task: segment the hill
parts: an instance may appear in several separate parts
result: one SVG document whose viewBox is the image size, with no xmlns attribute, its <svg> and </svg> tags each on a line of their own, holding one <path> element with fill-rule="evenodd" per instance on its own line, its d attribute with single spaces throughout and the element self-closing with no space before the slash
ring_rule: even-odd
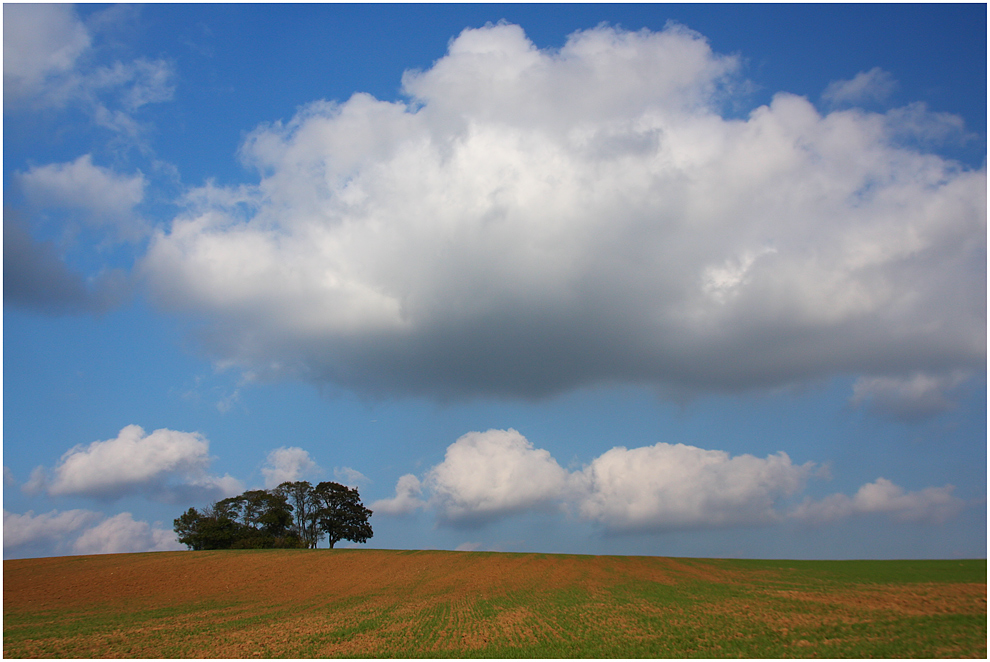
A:
<svg viewBox="0 0 990 662">
<path fill-rule="evenodd" d="M 754 561 L 362 549 L 358 550 L 244 550 L 103 555 L 4 561 L 4 657 L 550 657 L 987 657 L 986 561 Z"/>
</svg>

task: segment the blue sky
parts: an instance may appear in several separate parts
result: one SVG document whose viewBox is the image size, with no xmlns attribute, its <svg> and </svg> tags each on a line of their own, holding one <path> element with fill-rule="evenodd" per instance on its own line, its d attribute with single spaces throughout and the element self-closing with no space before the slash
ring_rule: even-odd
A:
<svg viewBox="0 0 990 662">
<path fill-rule="evenodd" d="M 184 509 L 286 479 L 333 480 L 356 486 L 374 512 L 372 547 L 772 558 L 986 557 L 986 5 L 4 5 L 4 557 L 178 549 L 170 524 Z"/>
</svg>

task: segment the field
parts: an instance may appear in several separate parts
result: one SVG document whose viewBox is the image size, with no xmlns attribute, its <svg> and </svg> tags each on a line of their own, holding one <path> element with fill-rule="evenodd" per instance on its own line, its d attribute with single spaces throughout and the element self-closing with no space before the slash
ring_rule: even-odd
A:
<svg viewBox="0 0 990 662">
<path fill-rule="evenodd" d="M 244 550 L 84 556 L 3 561 L 3 657 L 176 657 L 265 658 L 288 657 L 856 657 L 987 657 L 987 561 L 752 561 L 428 551 L 341 550 Z"/>
</svg>

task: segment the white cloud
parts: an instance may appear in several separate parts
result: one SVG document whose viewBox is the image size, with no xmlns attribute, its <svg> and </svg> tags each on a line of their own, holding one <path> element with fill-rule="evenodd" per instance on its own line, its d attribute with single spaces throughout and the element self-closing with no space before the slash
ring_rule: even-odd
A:
<svg viewBox="0 0 990 662">
<path fill-rule="evenodd" d="M 398 479 L 395 490 L 395 494 L 393 498 L 374 501 L 369 508 L 375 513 L 395 516 L 406 515 L 426 506 L 426 502 L 421 498 L 422 490 L 421 482 L 414 474 L 405 474 Z"/>
<path fill-rule="evenodd" d="M 404 75 L 410 103 L 389 103 L 359 93 L 342 103 L 311 103 L 288 122 L 257 127 L 242 147 L 242 158 L 262 175 L 257 187 L 192 192 L 188 210 L 154 236 L 141 268 L 159 304 L 213 321 L 203 343 L 221 365 L 238 367 L 260 379 L 292 377 L 374 392 L 426 394 L 446 398 L 494 395 L 538 397 L 596 382 L 633 381 L 672 389 L 732 391 L 782 385 L 832 374 L 886 374 L 974 368 L 985 363 L 986 175 L 898 143 L 901 132 L 918 132 L 916 120 L 849 109 L 821 115 L 807 99 L 781 93 L 743 119 L 723 118 L 717 111 L 731 90 L 738 61 L 712 53 L 705 39 L 680 27 L 634 33 L 603 27 L 573 34 L 561 51 L 537 50 L 514 25 L 465 30 L 429 70 Z"/>
<path fill-rule="evenodd" d="M 79 509 L 60 512 L 56 510 L 36 516 L 32 510 L 22 515 L 3 511 L 3 541 L 5 557 L 10 553 L 46 556 L 68 554 L 94 554 L 178 550 L 185 549 L 178 542 L 174 531 L 150 525 L 142 521 L 135 521 L 131 513 L 125 512 L 106 519 L 102 513 Z"/>
<path fill-rule="evenodd" d="M 38 466 L 33 469 L 27 482 L 23 484 L 21 488 L 24 493 L 31 495 L 36 495 L 42 492 L 46 489 L 49 480 L 47 472 L 43 466 Z"/>
<path fill-rule="evenodd" d="M 302 480 L 319 474 L 322 470 L 311 458 L 308 452 L 298 447 L 281 447 L 270 452 L 266 460 L 266 465 L 261 470 L 265 478 L 265 488 L 273 488 L 284 482 Z"/>
<path fill-rule="evenodd" d="M 954 486 L 931 487 L 918 491 L 908 492 L 884 478 L 878 478 L 875 482 L 863 485 L 853 497 L 842 494 L 834 494 L 818 501 L 808 499 L 789 516 L 794 518 L 815 522 L 836 520 L 858 515 L 875 514 L 886 514 L 900 520 L 939 523 L 958 514 L 966 504 L 960 499 L 953 496 Z"/>
<path fill-rule="evenodd" d="M 11 486 L 18 484 L 13 473 L 8 467 L 4 465 L 3 468 L 3 485 L 6 486 L 10 485 Z"/>
<path fill-rule="evenodd" d="M 235 389 L 234 391 L 222 397 L 216 404 L 216 408 L 220 413 L 225 414 L 231 411 L 236 405 L 240 403 L 240 389 Z"/>
<path fill-rule="evenodd" d="M 473 122 L 484 124 L 506 123 L 521 128 L 538 126 L 543 130 L 601 129 L 618 120 L 643 120 L 656 113 L 675 113 L 704 111 L 727 76 L 739 68 L 738 58 L 714 55 L 704 37 L 674 23 L 661 32 L 630 32 L 605 26 L 572 34 L 558 53 L 537 50 L 518 25 L 501 24 L 463 31 L 449 46 L 448 53 L 425 72 L 407 71 L 402 78 L 403 87 L 440 125 L 433 130 L 459 132 Z M 629 133 L 620 130 L 619 137 L 630 138 Z"/>
<path fill-rule="evenodd" d="M 533 448 L 532 444 L 516 431 L 511 429 L 467 433 L 447 448 L 444 461 L 427 472 L 425 484 L 432 493 L 430 503 L 444 520 L 459 523 L 472 524 L 522 511 L 546 506 L 561 497 L 566 488 L 567 472 L 559 466 L 546 450 Z"/>
<path fill-rule="evenodd" d="M 432 510 L 442 524 L 476 526 L 525 512 L 557 511 L 597 525 L 606 533 L 632 534 L 703 528 L 724 528 L 768 525 L 793 520 L 822 523 L 870 513 L 887 515 L 896 519 L 939 523 L 958 514 L 965 503 L 951 495 L 952 486 L 908 492 L 883 477 L 861 487 L 853 497 L 837 493 L 820 500 L 806 499 L 796 508 L 789 503 L 804 490 L 808 479 L 827 477 L 828 471 L 817 470 L 813 461 L 796 466 L 783 451 L 761 458 L 746 454 L 735 456 L 723 451 L 663 443 L 637 448 L 614 447 L 575 472 L 562 469 L 548 451 L 536 448 L 518 432 L 510 429 L 467 433 L 448 448 L 443 462 L 426 471 L 424 481 L 409 473 L 399 478 L 395 497 L 372 503 L 372 510 L 383 515 L 405 515 L 419 508 Z"/>
<path fill-rule="evenodd" d="M 577 506 L 583 518 L 600 523 L 609 531 L 659 530 L 673 528 L 718 527 L 769 523 L 778 519 L 775 503 L 802 490 L 814 464 L 794 465 L 786 454 L 781 452 L 763 459 L 748 455 L 732 457 L 724 451 L 708 450 L 686 445 L 659 443 L 653 446 L 630 449 L 616 447 L 596 458 L 579 476 L 584 487 Z"/>
<path fill-rule="evenodd" d="M 786 454 L 780 453 L 762 459 L 747 455 L 730 457 L 728 453 L 681 445 L 658 444 L 648 447 L 629 449 L 618 447 L 606 452 L 580 471 L 566 472 L 546 450 L 536 448 L 517 431 L 511 429 L 466 433 L 447 449 L 444 461 L 427 472 L 423 483 L 410 473 L 399 479 L 394 498 L 376 502 L 372 508 L 389 515 L 405 514 L 429 504 L 446 523 L 474 525 L 525 511 L 569 507 L 585 520 L 596 522 L 611 532 L 764 523 L 777 520 L 776 502 L 801 490 L 814 464 L 793 465 Z M 420 497 L 424 489 L 430 493 L 428 501 Z"/>
<path fill-rule="evenodd" d="M 141 58 L 127 64 L 116 62 L 113 66 L 97 70 L 94 75 L 98 78 L 95 84 L 99 87 L 122 87 L 122 103 L 127 111 L 134 111 L 148 103 L 159 103 L 171 100 L 174 92 L 171 82 L 172 72 L 171 67 L 162 60 L 151 61 Z"/>
<path fill-rule="evenodd" d="M 5 100 L 40 96 L 46 92 L 52 96 L 59 97 L 59 89 L 65 85 L 63 77 L 75 68 L 78 58 L 90 48 L 91 40 L 88 31 L 76 15 L 71 5 L 57 4 L 5 4 L 3 10 L 3 49 L 4 95 Z"/>
<path fill-rule="evenodd" d="M 942 413 L 955 407 L 947 394 L 967 380 L 971 374 L 965 371 L 955 371 L 940 376 L 918 372 L 906 377 L 861 377 L 853 384 L 853 394 L 849 401 L 855 406 L 865 406 L 872 413 L 904 420 L 913 420 Z"/>
<path fill-rule="evenodd" d="M 104 554 L 151 551 L 174 551 L 186 549 L 178 542 L 175 531 L 153 527 L 146 522 L 134 520 L 130 512 L 124 512 L 106 520 L 82 533 L 73 544 L 74 551 L 79 554 Z"/>
<path fill-rule="evenodd" d="M 3 510 L 3 544 L 5 549 L 36 544 L 54 543 L 83 529 L 102 518 L 102 514 L 86 510 L 78 509 L 60 512 L 56 510 L 36 516 L 32 510 L 22 515 Z"/>
<path fill-rule="evenodd" d="M 228 475 L 221 477 L 207 473 L 212 458 L 208 455 L 209 443 L 201 434 L 159 429 L 147 435 L 138 425 L 129 425 L 121 430 L 116 438 L 104 441 L 94 441 L 87 446 L 77 445 L 64 454 L 49 476 L 42 470 L 35 470 L 25 490 L 44 488 L 53 496 L 81 495 L 111 500 L 129 494 L 142 494 L 168 502 L 177 502 L 192 499 L 218 498 L 238 493 L 242 488 L 240 482 Z"/>
<path fill-rule="evenodd" d="M 852 79 L 831 82 L 822 95 L 823 99 L 834 104 L 861 104 L 875 102 L 881 102 L 887 99 L 897 87 L 897 83 L 889 73 L 878 67 L 865 72 L 860 72 Z"/>
<path fill-rule="evenodd" d="M 333 471 L 335 479 L 339 482 L 350 487 L 355 487 L 362 483 L 366 483 L 370 481 L 364 474 L 350 467 L 335 467 Z"/>
<path fill-rule="evenodd" d="M 60 106 L 70 101 L 89 103 L 96 109 L 108 110 L 95 97 L 100 94 L 114 91 L 120 98 L 116 101 L 130 113 L 147 104 L 171 100 L 174 91 L 172 66 L 165 61 L 140 58 L 130 62 L 115 62 L 109 66 L 96 66 L 84 61 L 83 56 L 90 52 L 94 37 L 70 5 L 38 4 L 15 4 L 4 7 L 4 83 L 5 103 L 27 101 L 45 106 Z"/>
<path fill-rule="evenodd" d="M 949 113 L 929 111 L 926 104 L 922 102 L 915 102 L 901 108 L 892 109 L 886 114 L 888 130 L 893 137 L 918 140 L 924 143 L 956 142 L 964 143 L 975 135 L 965 133 L 965 125 L 961 117 Z"/>
<path fill-rule="evenodd" d="M 32 110 L 73 107 L 88 114 L 96 125 L 113 131 L 131 145 L 146 149 L 140 137 L 145 128 L 133 115 L 144 105 L 172 100 L 174 90 L 172 65 L 168 61 L 139 58 L 128 62 L 116 61 L 109 65 L 100 65 L 95 62 L 101 40 L 99 31 L 127 18 L 128 13 L 112 7 L 89 15 L 88 24 L 82 22 L 71 5 L 24 4 L 4 5 L 4 109 Z"/>
<path fill-rule="evenodd" d="M 137 240 L 147 233 L 147 226 L 135 213 L 134 208 L 143 201 L 146 180 L 140 172 L 132 176 L 120 175 L 109 169 L 93 165 L 91 155 L 87 154 L 69 163 L 59 163 L 33 167 L 27 172 L 19 175 L 20 184 L 29 202 L 37 208 L 65 208 L 81 212 L 85 221 L 95 227 L 108 226 L 114 229 L 118 238 L 122 240 Z"/>
</svg>

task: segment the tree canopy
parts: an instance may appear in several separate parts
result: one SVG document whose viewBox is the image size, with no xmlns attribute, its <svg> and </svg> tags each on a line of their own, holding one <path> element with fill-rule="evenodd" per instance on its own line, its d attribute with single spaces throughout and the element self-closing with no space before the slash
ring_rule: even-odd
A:
<svg viewBox="0 0 990 662">
<path fill-rule="evenodd" d="M 374 535 L 369 520 L 372 512 L 361 503 L 358 490 L 333 482 L 321 482 L 314 487 L 307 481 L 283 482 L 272 490 L 251 490 L 219 501 L 200 511 L 192 507 L 173 521 L 179 542 L 194 550 L 250 548 L 316 548 L 320 539 L 327 537 L 330 549 L 341 540 L 363 543 Z"/>
</svg>

